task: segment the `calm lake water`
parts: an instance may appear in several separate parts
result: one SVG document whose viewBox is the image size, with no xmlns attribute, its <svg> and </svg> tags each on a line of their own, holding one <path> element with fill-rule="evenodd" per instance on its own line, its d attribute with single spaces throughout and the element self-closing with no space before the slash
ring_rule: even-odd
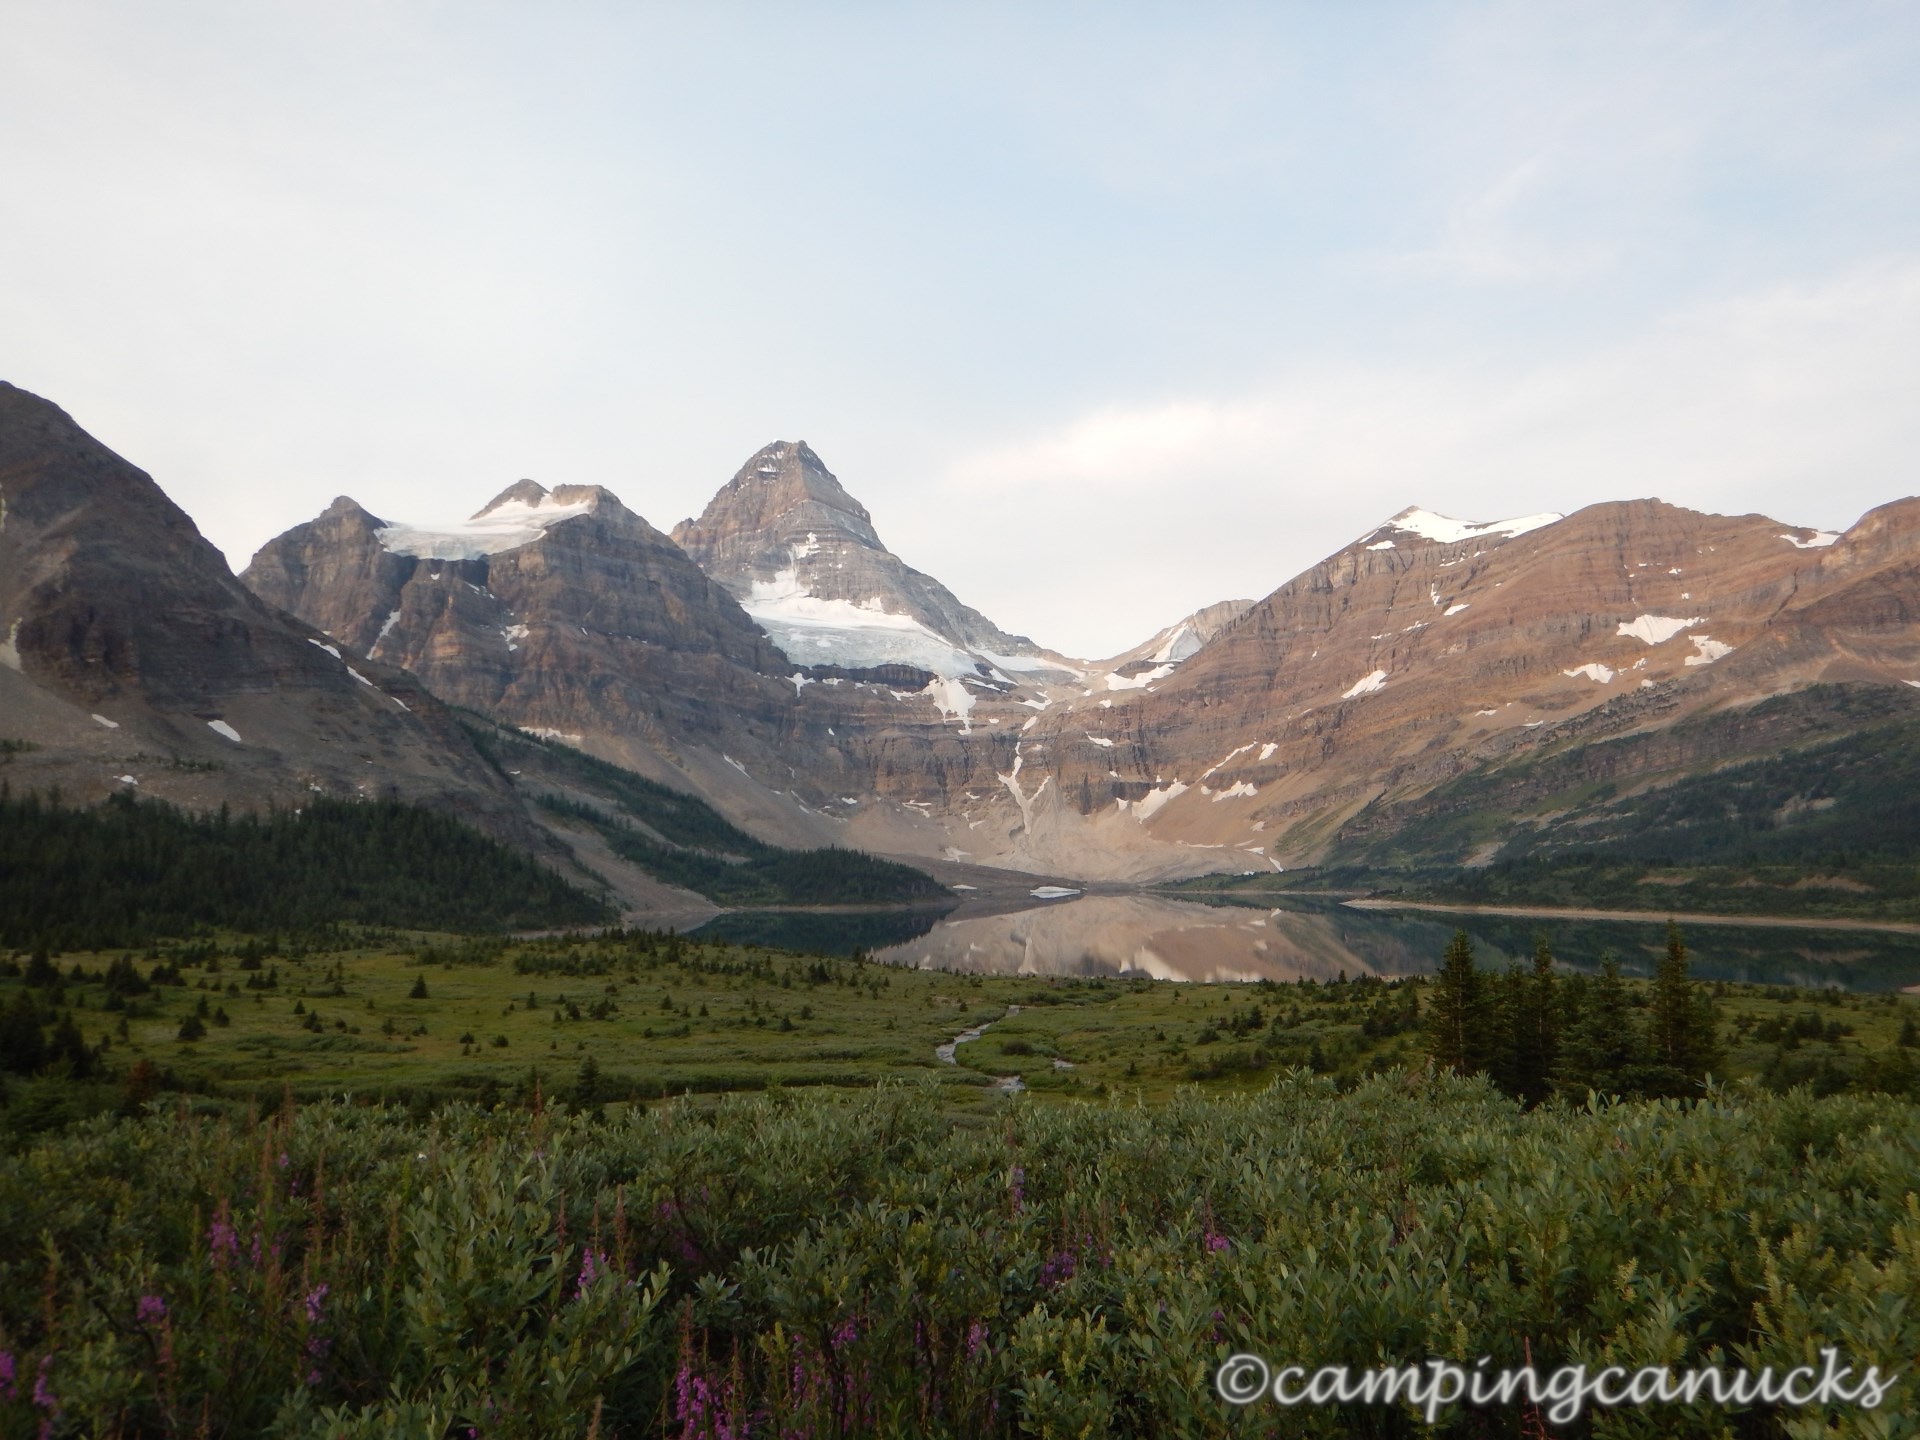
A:
<svg viewBox="0 0 1920 1440">
<path fill-rule="evenodd" d="M 1355 910 L 1329 899 L 1289 898 L 1283 907 L 1222 897 L 1207 903 L 1145 894 L 1058 899 L 1007 913 L 963 904 L 943 915 L 926 910 L 849 914 L 744 912 L 723 916 L 694 932 L 697 936 L 843 956 L 861 948 L 879 960 L 919 967 L 1006 974 L 1151 977 L 1186 981 L 1331 980 L 1340 975 L 1430 973 L 1457 927 L 1468 931 L 1483 969 L 1530 960 L 1535 932 L 1546 931 L 1561 962 L 1577 970 L 1597 971 L 1602 954 L 1611 949 L 1627 974 L 1648 975 L 1666 946 L 1664 922 L 1543 922 L 1526 919 Z M 1877 991 L 1920 984 L 1920 937 L 1865 932 L 1789 929 L 1719 924 L 1690 926 L 1686 933 L 1695 977 Z"/>
</svg>

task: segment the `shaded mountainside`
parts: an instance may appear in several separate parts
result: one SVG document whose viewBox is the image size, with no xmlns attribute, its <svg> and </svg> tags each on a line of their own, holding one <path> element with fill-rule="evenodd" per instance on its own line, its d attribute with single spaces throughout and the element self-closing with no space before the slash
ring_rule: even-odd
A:
<svg viewBox="0 0 1920 1440">
<path fill-rule="evenodd" d="M 74 800 L 134 789 L 198 807 L 300 802 L 315 795 L 405 799 L 463 817 L 501 838 L 532 846 L 538 834 L 506 786 L 476 755 L 451 717 L 411 674 L 370 661 L 257 598 L 233 577 L 223 558 L 150 478 L 86 434 L 57 406 L 0 382 L 0 717 L 5 739 L 29 744 L 8 771 L 14 791 L 58 785 Z"/>
<path fill-rule="evenodd" d="M 564 826 L 598 834 L 616 854 L 667 884 L 689 890 L 723 905 L 822 905 L 915 902 L 948 898 L 947 889 L 921 871 L 839 846 L 799 850 L 770 845 L 732 824 L 698 797 L 660 784 L 567 745 L 477 719 L 464 721 L 478 749 Z"/>
</svg>

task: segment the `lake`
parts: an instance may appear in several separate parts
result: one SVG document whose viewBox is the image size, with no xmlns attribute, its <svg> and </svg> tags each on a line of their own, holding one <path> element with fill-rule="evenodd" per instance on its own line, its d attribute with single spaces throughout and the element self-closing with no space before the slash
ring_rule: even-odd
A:
<svg viewBox="0 0 1920 1440">
<path fill-rule="evenodd" d="M 1063 898 L 1016 909 L 970 901 L 942 914 L 926 910 L 840 914 L 764 911 L 727 914 L 693 932 L 694 936 L 832 954 L 866 950 L 874 959 L 921 968 L 1063 976 L 1141 976 L 1190 982 L 1329 980 L 1366 974 L 1389 976 L 1432 972 L 1456 929 L 1467 931 L 1482 969 L 1530 961 L 1535 933 L 1545 930 L 1564 966 L 1595 972 L 1609 949 L 1627 974 L 1648 975 L 1666 947 L 1665 920 L 1548 922 L 1501 917 L 1356 910 L 1330 898 L 1288 897 L 1282 902 L 1214 896 L 1205 901 L 1137 893 Z M 1920 984 L 1920 936 L 1842 930 L 1784 929 L 1733 923 L 1689 926 L 1686 932 L 1695 977 L 1879 992 Z"/>
</svg>

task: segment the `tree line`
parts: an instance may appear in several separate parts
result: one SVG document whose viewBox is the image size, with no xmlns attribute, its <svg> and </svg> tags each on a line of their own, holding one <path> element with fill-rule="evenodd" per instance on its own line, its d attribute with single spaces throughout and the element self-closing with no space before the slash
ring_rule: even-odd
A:
<svg viewBox="0 0 1920 1440">
<path fill-rule="evenodd" d="M 1541 935 L 1530 967 L 1516 963 L 1500 974 L 1476 968 L 1472 943 L 1464 930 L 1456 932 L 1430 988 L 1426 1017 L 1428 1051 L 1436 1066 L 1465 1075 L 1486 1074 L 1500 1090 L 1530 1106 L 1561 1093 L 1580 1100 L 1589 1092 L 1635 1098 L 1680 1097 L 1698 1094 L 1705 1079 L 1724 1065 L 1713 998 L 1689 978 L 1688 950 L 1678 926 L 1669 922 L 1666 952 L 1657 966 L 1643 1020 L 1610 953 L 1596 978 L 1558 976 L 1550 942 Z"/>
<path fill-rule="evenodd" d="M 0 944 L 65 951 L 136 946 L 217 927 L 256 933 L 325 929 L 343 922 L 462 932 L 589 923 L 610 918 L 610 907 L 540 863 L 505 847 L 456 819 L 392 800 L 346 801 L 317 796 L 299 811 L 275 810 L 265 814 L 191 813 L 162 802 L 121 794 L 88 808 L 64 805 L 59 796 L 15 796 L 0 784 Z"/>
</svg>

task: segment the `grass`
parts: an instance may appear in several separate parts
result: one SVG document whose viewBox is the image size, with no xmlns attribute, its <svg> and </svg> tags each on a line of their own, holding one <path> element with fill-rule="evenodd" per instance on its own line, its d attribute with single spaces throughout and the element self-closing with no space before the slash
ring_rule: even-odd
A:
<svg viewBox="0 0 1920 1440">
<path fill-rule="evenodd" d="M 89 1045 L 107 1040 L 107 1069 L 122 1074 L 146 1060 L 164 1086 L 236 1098 L 340 1096 L 432 1103 L 455 1098 L 524 1099 L 538 1083 L 544 1094 L 594 1102 L 786 1087 L 867 1087 L 885 1078 L 929 1077 L 944 1084 L 951 1105 L 991 1106 L 995 1077 L 1016 1076 L 1045 1103 L 1123 1094 L 1163 1103 L 1184 1085 L 1225 1092 L 1258 1089 L 1290 1065 L 1352 1080 L 1424 1061 L 1422 1038 L 1412 1018 L 1424 981 L 1186 986 L 1163 981 L 966 975 L 633 933 L 531 940 L 392 941 L 297 957 L 221 954 L 208 944 L 155 954 L 187 958 L 173 983 L 132 998 L 114 997 L 103 982 L 111 952 L 59 956 L 60 983 L 34 991 L 41 1005 L 69 1012 Z M 1715 983 L 1731 1074 L 1840 1081 L 1868 1054 L 1895 1046 L 1920 1009 L 1914 997 Z M 987 1021 L 984 1035 L 959 1047 L 954 1066 L 937 1060 L 934 1048 Z M 29 1104 L 8 1128 L 49 1128 Z M 0 1010 L 11 1004 L 23 980 L 0 980 Z M 205 1038 L 181 1040 L 183 1023 L 200 1016 Z"/>
</svg>

